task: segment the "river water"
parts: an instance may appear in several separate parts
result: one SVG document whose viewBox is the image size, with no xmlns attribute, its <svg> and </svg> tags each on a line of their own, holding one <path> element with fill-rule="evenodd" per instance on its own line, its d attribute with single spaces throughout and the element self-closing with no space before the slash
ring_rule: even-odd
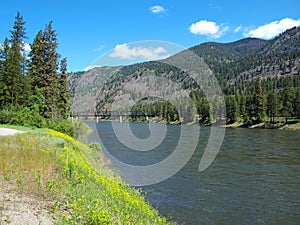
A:
<svg viewBox="0 0 300 225">
<path fill-rule="evenodd" d="M 214 162 L 203 172 L 198 171 L 199 163 L 207 142 L 210 131 L 210 127 L 201 127 L 200 137 L 197 148 L 189 161 L 177 174 L 162 182 L 142 187 L 146 200 L 158 209 L 160 213 L 168 218 L 181 224 L 300 224 L 300 131 L 267 130 L 263 129 L 227 129 L 223 144 Z M 149 165 L 164 159 L 174 150 L 180 135 L 180 125 L 156 125 L 167 127 L 167 134 L 164 141 L 153 151 L 145 152 L 137 152 L 129 149 L 116 138 L 110 122 L 100 122 L 96 125 L 101 142 L 113 156 L 126 163 L 136 165 Z M 147 138 L 150 134 L 147 123 L 130 123 L 131 130 L 140 139 Z M 95 140 L 95 133 L 91 136 L 90 140 Z"/>
</svg>

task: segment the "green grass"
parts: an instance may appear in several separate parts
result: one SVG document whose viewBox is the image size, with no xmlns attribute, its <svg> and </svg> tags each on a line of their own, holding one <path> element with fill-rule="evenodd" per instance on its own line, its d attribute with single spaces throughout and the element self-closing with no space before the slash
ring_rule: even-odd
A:
<svg viewBox="0 0 300 225">
<path fill-rule="evenodd" d="M 159 216 L 158 211 L 152 208 L 144 199 L 139 190 L 134 189 L 123 183 L 119 177 L 111 172 L 110 165 L 99 152 L 90 148 L 86 145 L 64 134 L 52 130 L 42 129 L 29 129 L 25 128 L 21 130 L 26 130 L 30 132 L 13 136 L 0 136 L 0 178 L 2 184 L 11 184 L 16 186 L 20 192 L 41 197 L 54 203 L 50 209 L 56 219 L 56 224 L 170 224 L 166 218 Z"/>
</svg>

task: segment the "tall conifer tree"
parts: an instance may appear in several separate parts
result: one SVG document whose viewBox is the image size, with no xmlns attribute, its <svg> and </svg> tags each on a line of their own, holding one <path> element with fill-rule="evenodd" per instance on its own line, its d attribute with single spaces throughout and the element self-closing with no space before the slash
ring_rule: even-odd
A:
<svg viewBox="0 0 300 225">
<path fill-rule="evenodd" d="M 20 102 L 22 91 L 24 72 L 24 67 L 25 59 L 23 54 L 24 50 L 24 39 L 26 39 L 25 25 L 25 21 L 23 20 L 23 16 L 18 12 L 14 23 L 13 30 L 11 30 L 11 46 L 8 53 L 6 57 L 6 63 L 5 67 L 8 78 L 7 80 L 7 84 L 9 95 L 9 102 L 14 105 L 19 104 Z"/>
<path fill-rule="evenodd" d="M 8 85 L 7 87 L 8 82 L 7 65 L 7 60 L 6 62 L 7 55 L 10 49 L 9 42 L 8 38 L 5 38 L 4 42 L 0 47 L 1 47 L 0 50 L 0 109 L 2 109 L 7 106 L 9 98 Z"/>
<path fill-rule="evenodd" d="M 68 88 L 67 77 L 67 58 L 63 58 L 60 63 L 60 71 L 61 71 L 59 79 L 59 98 L 58 102 L 59 112 L 63 118 L 67 118 L 69 115 L 70 107 L 70 103 L 69 101 L 70 97 Z"/>
</svg>

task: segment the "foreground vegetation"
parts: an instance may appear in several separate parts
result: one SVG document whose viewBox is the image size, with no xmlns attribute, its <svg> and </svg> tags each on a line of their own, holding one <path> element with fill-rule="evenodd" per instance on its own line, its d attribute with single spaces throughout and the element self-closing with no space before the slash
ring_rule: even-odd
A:
<svg viewBox="0 0 300 225">
<path fill-rule="evenodd" d="M 56 128 L 58 122 L 69 117 L 70 102 L 67 81 L 67 60 L 60 55 L 57 50 L 58 46 L 57 35 L 50 22 L 45 26 L 44 30 L 39 31 L 30 47 L 30 51 L 24 47 L 27 39 L 25 23 L 22 15 L 18 12 L 15 18 L 15 22 L 10 32 L 11 36 L 5 39 L 0 46 L 0 124 L 5 123 L 28 126 Z"/>
<path fill-rule="evenodd" d="M 109 163 L 105 161 L 101 153 L 101 149 L 99 145 L 95 144 L 88 146 L 62 133 L 47 129 L 27 129 L 28 133 L 11 136 L 0 136 L 0 140 L 1 144 L 0 149 L 0 181 L 6 186 L 11 185 L 15 186 L 17 190 L 28 195 L 44 198 L 53 202 L 49 209 L 57 224 L 169 224 L 166 219 L 159 216 L 157 211 L 152 208 L 149 204 L 145 203 L 144 198 L 138 190 L 134 189 L 123 183 L 119 177 L 113 174 L 109 168 Z"/>
</svg>

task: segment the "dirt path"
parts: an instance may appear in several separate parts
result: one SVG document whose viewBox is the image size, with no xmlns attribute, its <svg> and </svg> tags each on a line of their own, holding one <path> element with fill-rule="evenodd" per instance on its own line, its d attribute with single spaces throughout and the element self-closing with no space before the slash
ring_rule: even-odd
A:
<svg viewBox="0 0 300 225">
<path fill-rule="evenodd" d="M 23 195 L 13 190 L 7 190 L 9 189 L 3 190 L 3 185 L 0 189 L 0 224 L 3 225 L 34 225 L 52 225 L 53 221 L 48 210 L 47 209 L 51 203 L 41 200 L 29 196 Z"/>
<path fill-rule="evenodd" d="M 7 128 L 0 128 L 0 136 L 14 135 L 17 134 L 21 133 L 25 133 L 25 131 L 23 131 Z"/>
</svg>

